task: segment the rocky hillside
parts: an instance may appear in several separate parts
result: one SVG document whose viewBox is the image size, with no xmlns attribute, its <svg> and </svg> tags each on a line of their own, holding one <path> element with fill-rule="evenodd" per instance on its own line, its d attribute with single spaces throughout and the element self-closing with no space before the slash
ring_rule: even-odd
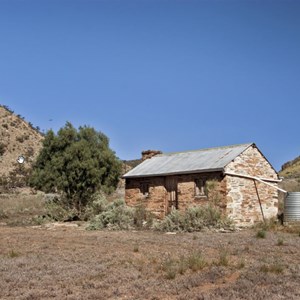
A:
<svg viewBox="0 0 300 300">
<path fill-rule="evenodd" d="M 18 186 L 24 184 L 24 179 L 30 170 L 33 160 L 37 155 L 42 145 L 43 136 L 38 129 L 33 127 L 30 123 L 26 122 L 22 117 L 13 113 L 9 108 L 0 105 L 0 181 L 0 186 L 8 185 L 10 187 Z M 22 165 L 17 162 L 19 156 L 23 156 L 26 160 Z"/>
<path fill-rule="evenodd" d="M 280 175 L 287 178 L 300 178 L 300 156 L 299 156 L 293 160 L 288 162 L 283 165 L 281 171 L 280 170 Z"/>
<path fill-rule="evenodd" d="M 284 189 L 291 192 L 294 191 L 300 191 L 300 156 L 299 156 L 293 160 L 288 162 L 283 165 L 281 170 L 279 173 L 280 176 L 284 177 L 284 179 L 281 185 Z"/>
</svg>

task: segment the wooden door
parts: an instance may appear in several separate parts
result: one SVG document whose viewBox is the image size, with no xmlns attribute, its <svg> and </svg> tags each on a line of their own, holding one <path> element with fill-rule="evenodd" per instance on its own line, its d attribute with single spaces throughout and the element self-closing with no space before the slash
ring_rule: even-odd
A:
<svg viewBox="0 0 300 300">
<path fill-rule="evenodd" d="M 178 209 L 178 195 L 177 186 L 177 182 L 176 178 L 172 177 L 166 177 L 165 185 L 167 192 L 167 213 L 170 213 L 173 208 Z"/>
</svg>

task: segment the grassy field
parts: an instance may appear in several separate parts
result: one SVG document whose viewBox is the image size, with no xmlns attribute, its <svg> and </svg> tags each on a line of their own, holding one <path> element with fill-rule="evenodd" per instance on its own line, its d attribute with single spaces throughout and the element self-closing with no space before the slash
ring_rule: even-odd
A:
<svg viewBox="0 0 300 300">
<path fill-rule="evenodd" d="M 84 222 L 78 225 L 73 223 L 33 225 L 28 220 L 44 210 L 40 196 L 28 196 L 26 206 L 25 199 L 18 195 L 19 199 L 11 197 L 11 203 L 0 201 L 0 207 L 3 211 L 0 221 L 0 299 L 157 299 L 300 299 L 300 238 L 298 229 L 291 233 L 282 228 L 272 231 L 253 229 L 228 233 L 206 232 L 170 234 L 147 231 L 86 231 Z"/>
</svg>

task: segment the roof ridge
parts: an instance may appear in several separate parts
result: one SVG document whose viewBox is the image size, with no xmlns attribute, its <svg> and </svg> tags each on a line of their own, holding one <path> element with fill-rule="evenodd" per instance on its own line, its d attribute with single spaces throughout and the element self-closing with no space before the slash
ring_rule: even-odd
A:
<svg viewBox="0 0 300 300">
<path fill-rule="evenodd" d="M 205 148 L 194 150 L 181 151 L 175 152 L 168 152 L 156 155 L 156 157 L 166 156 L 179 154 L 184 153 L 189 153 L 205 151 L 211 150 L 231 148 L 234 148 L 243 146 L 248 147 L 254 144 L 253 142 L 251 143 L 236 144 L 232 145 L 222 146 L 207 148 Z"/>
</svg>

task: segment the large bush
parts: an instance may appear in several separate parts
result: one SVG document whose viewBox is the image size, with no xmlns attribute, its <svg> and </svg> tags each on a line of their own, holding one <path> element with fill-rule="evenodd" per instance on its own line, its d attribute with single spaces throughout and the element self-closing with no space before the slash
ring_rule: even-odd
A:
<svg viewBox="0 0 300 300">
<path fill-rule="evenodd" d="M 80 214 L 84 211 L 86 206 L 90 201 L 94 193 L 99 190 L 109 193 L 113 191 L 116 187 L 118 182 L 121 168 L 121 164 L 114 152 L 110 149 L 108 138 L 102 133 L 90 127 L 81 127 L 77 130 L 73 127 L 71 123 L 67 122 L 66 125 L 55 134 L 52 130 L 48 131 L 43 142 L 43 147 L 36 160 L 30 180 L 30 185 L 40 190 L 47 192 L 58 192 L 62 194 L 62 199 L 66 199 L 67 206 L 71 209 L 76 209 Z"/>
<path fill-rule="evenodd" d="M 95 203 L 97 209 L 99 209 L 99 213 L 91 219 L 89 226 L 86 228 L 89 230 L 93 230 L 106 228 L 113 229 L 128 229 L 133 228 L 134 224 L 134 208 L 127 207 L 123 200 L 117 200 L 109 203 L 101 200 L 97 203 Z"/>
</svg>

